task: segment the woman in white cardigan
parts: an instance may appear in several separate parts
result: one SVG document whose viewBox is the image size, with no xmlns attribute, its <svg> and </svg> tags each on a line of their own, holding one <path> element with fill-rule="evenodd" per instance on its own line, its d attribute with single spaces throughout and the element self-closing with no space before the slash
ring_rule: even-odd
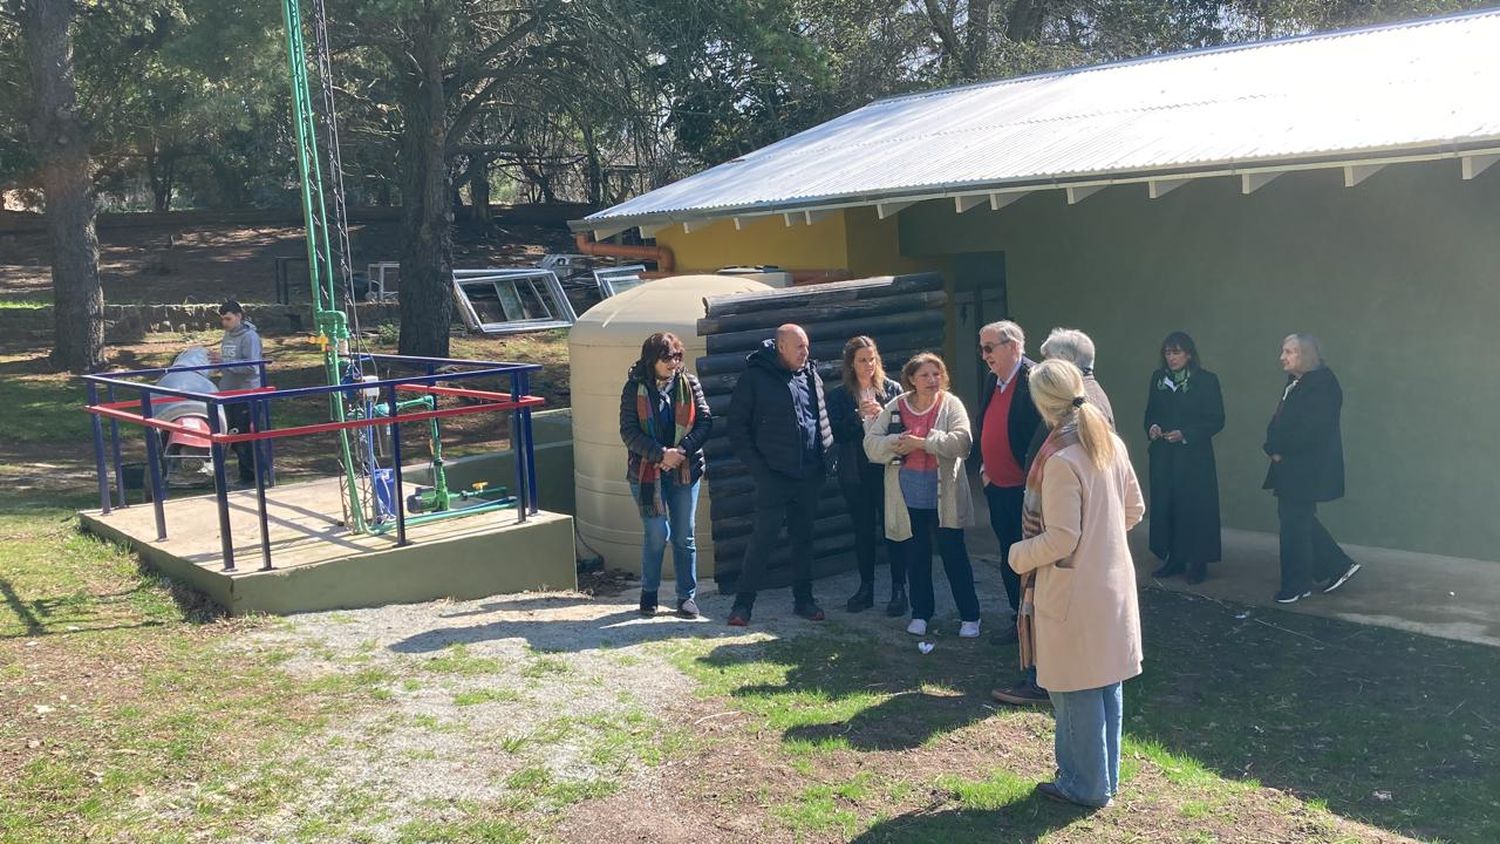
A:
<svg viewBox="0 0 1500 844">
<path fill-rule="evenodd" d="M 973 523 L 972 497 L 963 464 L 972 446 L 969 417 L 961 401 L 948 391 L 949 383 L 945 362 L 933 353 L 920 353 L 903 366 L 902 381 L 908 391 L 892 400 L 866 425 L 865 450 L 871 461 L 884 464 L 884 504 L 886 535 L 907 559 L 912 618 L 907 630 L 914 635 L 925 636 L 935 608 L 932 574 L 932 553 L 935 540 L 961 620 L 959 637 L 978 638 L 980 629 L 979 602 L 962 529 Z"/>
<path fill-rule="evenodd" d="M 1010 547 L 1008 563 L 1021 576 L 1035 571 L 1034 598 L 1022 610 L 1034 612 L 1036 682 L 1047 689 L 1056 713 L 1056 779 L 1036 786 L 1043 796 L 1090 807 L 1107 807 L 1118 788 L 1124 681 L 1141 673 L 1142 651 L 1135 574 L 1126 534 L 1144 515 L 1144 502 L 1125 447 L 1096 408 L 1087 401 L 1081 372 L 1070 362 L 1050 359 L 1032 369 L 1029 381 L 1032 399 L 1051 431 L 1028 473 L 1024 502 L 1023 531 L 1026 538 Z"/>
</svg>

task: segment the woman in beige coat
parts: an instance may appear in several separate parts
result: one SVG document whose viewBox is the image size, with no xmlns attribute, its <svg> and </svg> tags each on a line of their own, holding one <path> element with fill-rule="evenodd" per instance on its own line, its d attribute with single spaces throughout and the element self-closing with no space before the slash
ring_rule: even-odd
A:
<svg viewBox="0 0 1500 844">
<path fill-rule="evenodd" d="M 1072 363 L 1051 359 L 1033 368 L 1030 380 L 1031 396 L 1051 432 L 1028 473 L 1024 515 L 1026 539 L 1010 547 L 1008 564 L 1019 574 L 1036 571 L 1033 605 L 1034 618 L 1037 683 L 1048 690 L 1056 713 L 1056 779 L 1037 786 L 1042 796 L 1092 807 L 1107 806 L 1118 789 L 1123 681 L 1141 673 L 1142 653 L 1135 574 L 1125 534 L 1143 518 L 1144 502 L 1124 444 L 1110 429 L 1102 414 L 1086 400 L 1082 375 Z"/>
<path fill-rule="evenodd" d="M 884 465 L 884 508 L 887 539 L 898 544 L 896 551 L 906 557 L 912 616 L 907 632 L 920 636 L 926 635 L 935 606 L 932 576 L 932 552 L 935 539 L 960 616 L 960 638 L 977 638 L 980 630 L 979 603 L 962 529 L 973 522 L 973 504 L 963 462 L 973 446 L 968 415 L 961 401 L 948 390 L 948 374 L 941 358 L 929 352 L 913 356 L 902 369 L 902 382 L 908 390 L 886 404 L 878 416 L 866 424 L 865 450 L 870 460 Z"/>
</svg>

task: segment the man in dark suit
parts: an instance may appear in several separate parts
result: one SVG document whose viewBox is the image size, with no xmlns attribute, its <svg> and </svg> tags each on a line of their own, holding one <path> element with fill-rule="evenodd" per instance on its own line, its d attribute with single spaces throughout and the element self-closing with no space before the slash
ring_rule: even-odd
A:
<svg viewBox="0 0 1500 844">
<path fill-rule="evenodd" d="M 1021 594 L 1019 576 L 1005 563 L 1011 545 L 1022 538 L 1022 514 L 1027 467 L 1025 454 L 1042 420 L 1030 396 L 1028 381 L 1032 361 L 1025 357 L 1025 335 L 1020 326 L 1011 321 L 999 321 L 982 327 L 979 337 L 979 352 L 989 369 L 981 396 L 978 424 L 974 439 L 981 463 L 981 481 L 989 509 L 991 525 L 1000 544 L 1001 570 L 1008 600 L 1013 612 L 1018 610 Z M 1015 642 L 1016 632 L 1013 625 L 996 638 L 997 643 Z"/>
</svg>

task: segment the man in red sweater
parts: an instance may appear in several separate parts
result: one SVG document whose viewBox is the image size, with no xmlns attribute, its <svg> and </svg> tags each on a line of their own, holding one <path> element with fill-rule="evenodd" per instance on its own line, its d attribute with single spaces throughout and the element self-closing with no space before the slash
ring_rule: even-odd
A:
<svg viewBox="0 0 1500 844">
<path fill-rule="evenodd" d="M 988 505 L 991 524 L 1000 545 L 1001 571 L 1009 603 L 1013 611 L 1018 610 L 1021 594 L 1019 577 L 1006 562 L 1010 546 L 1022 538 L 1022 514 L 1026 474 L 1026 453 L 1041 420 L 1030 395 L 1028 381 L 1032 361 L 1024 356 L 1025 335 L 1020 326 L 1009 320 L 984 325 L 979 336 L 979 353 L 989 368 L 980 400 L 979 429 L 975 437 L 981 460 L 981 480 Z M 1015 642 L 1015 627 L 1002 625 L 996 643 Z"/>
</svg>

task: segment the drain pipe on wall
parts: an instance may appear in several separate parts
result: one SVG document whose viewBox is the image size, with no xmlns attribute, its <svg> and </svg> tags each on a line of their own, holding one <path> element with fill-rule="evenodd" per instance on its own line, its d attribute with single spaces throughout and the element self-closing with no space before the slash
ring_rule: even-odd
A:
<svg viewBox="0 0 1500 844">
<path fill-rule="evenodd" d="M 593 241 L 589 232 L 578 232 L 575 237 L 577 251 L 581 254 L 595 256 L 624 258 L 653 261 L 657 264 L 658 271 L 664 274 L 670 274 L 675 269 L 674 256 L 670 248 L 663 246 L 639 246 L 605 243 Z"/>
</svg>

